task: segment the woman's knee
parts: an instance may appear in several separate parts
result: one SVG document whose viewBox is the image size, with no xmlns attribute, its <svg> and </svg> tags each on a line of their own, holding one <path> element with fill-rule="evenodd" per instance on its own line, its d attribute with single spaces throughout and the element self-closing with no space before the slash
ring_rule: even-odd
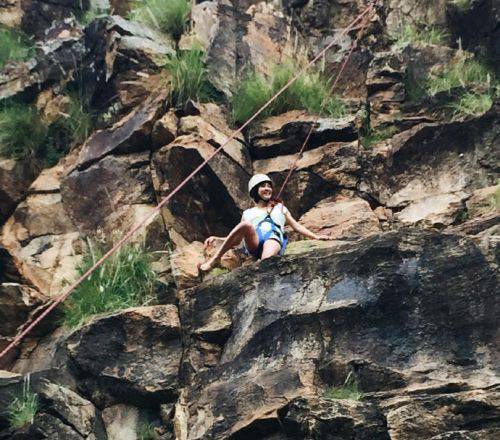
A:
<svg viewBox="0 0 500 440">
<path fill-rule="evenodd" d="M 262 256 L 261 257 L 262 260 L 278 255 L 281 249 L 281 244 L 276 241 L 277 240 L 270 239 L 265 242 L 263 246 Z"/>
</svg>

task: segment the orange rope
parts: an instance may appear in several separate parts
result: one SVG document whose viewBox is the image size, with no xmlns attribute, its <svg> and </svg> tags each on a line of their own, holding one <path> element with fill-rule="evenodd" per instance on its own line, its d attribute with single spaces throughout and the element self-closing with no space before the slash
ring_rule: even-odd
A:
<svg viewBox="0 0 500 440">
<path fill-rule="evenodd" d="M 132 228 L 107 252 L 90 268 L 66 289 L 66 291 L 54 300 L 35 320 L 16 336 L 12 342 L 0 353 L 0 360 L 11 350 L 20 343 L 25 336 L 61 303 L 106 260 L 110 257 L 156 214 L 158 214 L 162 207 L 192 179 L 204 166 L 253 121 L 294 82 L 310 67 L 318 61 L 334 44 L 334 40 L 306 65 L 262 106 L 259 110 L 238 129 L 231 134 L 222 145 L 217 148 L 210 156 L 197 167 L 174 189 L 169 194 L 163 198 L 153 211 Z M 360 14 L 345 28 L 344 33 L 349 31 L 373 9 L 373 5 L 371 4 Z"/>
</svg>

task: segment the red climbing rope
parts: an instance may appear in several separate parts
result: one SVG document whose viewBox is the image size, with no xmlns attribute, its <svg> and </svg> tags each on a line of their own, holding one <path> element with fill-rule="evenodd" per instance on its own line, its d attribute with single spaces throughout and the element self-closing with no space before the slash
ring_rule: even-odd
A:
<svg viewBox="0 0 500 440">
<path fill-rule="evenodd" d="M 111 256 L 154 216 L 159 213 L 162 207 L 192 179 L 203 167 L 252 122 L 294 82 L 310 67 L 315 64 L 337 41 L 334 39 L 293 77 L 277 92 L 249 119 L 237 130 L 230 135 L 223 144 L 218 147 L 210 156 L 197 167 L 174 189 L 166 196 L 161 201 L 149 215 L 144 218 L 136 225 L 129 230 L 124 236 L 89 269 L 67 288 L 65 292 L 53 300 L 44 311 L 25 328 L 14 339 L 0 354 L 0 360 L 11 350 L 21 342 L 23 338 L 62 302 L 85 280 L 105 261 Z M 348 32 L 374 8 L 373 3 L 369 3 L 371 4 L 361 13 L 342 31 L 341 36 Z"/>
<path fill-rule="evenodd" d="M 367 15 L 363 17 L 363 22 L 360 27 L 357 37 L 353 42 L 347 55 L 328 93 L 323 100 L 320 109 L 319 113 L 322 111 L 328 99 L 337 85 L 340 78 L 351 56 L 358 44 L 371 18 L 371 15 Z M 297 164 L 301 157 L 319 119 L 319 114 L 318 114 L 313 122 L 297 155 L 276 197 L 279 199 L 291 176 L 297 165 Z"/>
</svg>

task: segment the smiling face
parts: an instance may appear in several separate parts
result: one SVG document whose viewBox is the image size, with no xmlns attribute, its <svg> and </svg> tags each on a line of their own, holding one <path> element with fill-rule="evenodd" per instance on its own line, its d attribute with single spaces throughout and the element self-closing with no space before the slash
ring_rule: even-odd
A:
<svg viewBox="0 0 500 440">
<path fill-rule="evenodd" d="M 271 182 L 264 182 L 258 186 L 258 194 L 261 199 L 267 202 L 271 199 L 273 192 L 273 188 Z"/>
</svg>

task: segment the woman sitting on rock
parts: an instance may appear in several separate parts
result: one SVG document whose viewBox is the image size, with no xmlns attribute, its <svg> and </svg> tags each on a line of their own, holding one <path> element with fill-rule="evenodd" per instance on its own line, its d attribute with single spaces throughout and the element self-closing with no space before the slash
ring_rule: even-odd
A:
<svg viewBox="0 0 500 440">
<path fill-rule="evenodd" d="M 257 174 L 250 179 L 248 186 L 249 193 L 256 205 L 252 208 L 243 211 L 242 221 L 231 231 L 227 237 L 222 238 L 224 241 L 213 257 L 199 266 L 200 272 L 208 272 L 216 266 L 224 253 L 240 244 L 244 239 L 244 249 L 246 253 L 253 256 L 257 259 L 265 259 L 279 254 L 283 255 L 288 240 L 285 233 L 285 225 L 290 225 L 293 230 L 307 237 L 318 240 L 334 240 L 330 237 L 325 235 L 317 235 L 298 223 L 291 215 L 289 211 L 280 200 L 273 197 L 273 183 L 267 175 Z M 205 248 L 209 247 L 218 237 L 210 236 L 204 243 Z"/>
</svg>

